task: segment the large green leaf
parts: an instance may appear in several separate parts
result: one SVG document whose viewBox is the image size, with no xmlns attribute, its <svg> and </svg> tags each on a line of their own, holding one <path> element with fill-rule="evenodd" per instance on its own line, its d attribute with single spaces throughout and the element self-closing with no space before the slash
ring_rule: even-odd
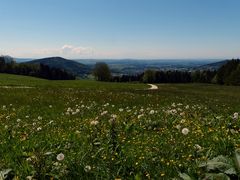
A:
<svg viewBox="0 0 240 180">
<path fill-rule="evenodd" d="M 208 162 L 202 163 L 198 166 L 201 167 L 205 167 L 207 168 L 207 172 L 211 172 L 216 171 L 214 172 L 219 172 L 231 175 L 235 175 L 237 174 L 235 169 L 234 166 L 234 165 L 231 159 L 223 156 L 221 155 L 219 156 L 218 156 L 212 159 L 207 161 Z"/>
<path fill-rule="evenodd" d="M 0 180 L 2 180 L 6 179 L 9 173 L 12 172 L 12 169 L 5 169 L 1 171 L 0 172 Z"/>
<path fill-rule="evenodd" d="M 184 180 L 192 180 L 192 178 L 188 175 L 185 173 L 179 173 L 179 177 L 183 179 Z"/>
</svg>

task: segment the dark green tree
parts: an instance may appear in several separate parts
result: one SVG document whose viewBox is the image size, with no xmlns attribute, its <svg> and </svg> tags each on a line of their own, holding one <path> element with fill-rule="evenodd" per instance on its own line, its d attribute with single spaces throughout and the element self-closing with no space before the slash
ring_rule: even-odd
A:
<svg viewBox="0 0 240 180">
<path fill-rule="evenodd" d="M 111 73 L 111 72 L 107 64 L 103 62 L 100 62 L 96 63 L 94 68 L 93 71 L 93 75 L 95 76 L 96 80 L 101 81 L 110 81 L 112 76 Z"/>
<path fill-rule="evenodd" d="M 143 82 L 146 83 L 154 83 L 156 80 L 156 71 L 154 70 L 149 70 L 151 69 L 147 70 L 144 72 L 143 78 Z"/>
</svg>

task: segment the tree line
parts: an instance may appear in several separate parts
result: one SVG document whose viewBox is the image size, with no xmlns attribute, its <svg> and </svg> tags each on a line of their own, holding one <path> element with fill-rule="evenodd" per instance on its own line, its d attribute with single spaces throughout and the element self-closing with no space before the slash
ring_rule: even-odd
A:
<svg viewBox="0 0 240 180">
<path fill-rule="evenodd" d="M 146 83 L 194 83 L 192 82 L 201 83 L 210 83 L 230 85 L 240 85 L 240 59 L 233 59 L 228 61 L 222 66 L 217 70 L 203 70 L 185 71 L 171 70 L 165 71 L 147 70 L 143 73 L 138 74 L 134 75 L 124 75 L 112 76 L 109 68 L 106 63 L 96 63 L 93 73 L 97 80 L 101 81 L 122 82 L 127 82 L 136 81 Z"/>
<path fill-rule="evenodd" d="M 46 79 L 53 80 L 72 80 L 77 78 L 73 75 L 69 73 L 64 70 L 47 66 L 48 65 L 40 64 L 29 64 L 21 63 L 19 64 L 14 61 L 14 59 L 8 56 L 0 56 L 0 73 L 6 73 L 20 75 L 32 76 Z"/>
</svg>

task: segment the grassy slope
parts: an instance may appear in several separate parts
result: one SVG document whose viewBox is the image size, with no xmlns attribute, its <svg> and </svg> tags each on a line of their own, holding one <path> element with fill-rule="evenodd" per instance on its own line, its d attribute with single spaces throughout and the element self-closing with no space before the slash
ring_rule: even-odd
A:
<svg viewBox="0 0 240 180">
<path fill-rule="evenodd" d="M 0 86 L 26 86 L 35 87 L 50 88 L 48 87 L 55 88 L 70 88 L 91 89 L 95 89 L 99 90 L 110 89 L 126 89 L 124 90 L 132 89 L 136 90 L 137 89 L 144 89 L 148 88 L 148 86 L 143 84 L 135 83 L 115 83 L 101 82 L 97 82 L 93 80 L 66 80 L 48 80 L 32 77 L 27 76 L 23 76 L 8 74 L 0 74 Z"/>
<path fill-rule="evenodd" d="M 13 85 L 36 86 L 36 88 L 28 89 L 0 89 L 0 170 L 12 168 L 22 180 L 27 176 L 35 174 L 39 179 L 45 177 L 46 172 L 57 178 L 64 179 L 77 179 L 81 177 L 85 179 L 112 179 L 116 178 L 131 179 L 139 177 L 157 179 L 170 179 L 178 176 L 178 172 L 184 172 L 196 177 L 203 176 L 203 172 L 197 167 L 197 163 L 220 155 L 230 156 L 235 147 L 240 147 L 239 134 L 231 133 L 228 127 L 233 113 L 240 111 L 240 87 L 199 84 L 159 84 L 160 89 L 156 91 L 144 90 L 147 86 L 143 84 L 113 83 L 103 83 L 92 81 L 50 81 L 26 77 L 0 74 L 0 85 Z M 190 129 L 190 133 L 185 136 L 175 127 L 179 124 Z M 53 164 L 57 162 L 56 155 L 62 152 L 66 157 L 57 168 Z M 116 124 L 114 130 L 109 121 L 113 113 L 117 115 Z M 240 132 L 240 124 L 237 120 L 231 126 Z M 203 149 L 201 153 L 196 153 L 195 144 L 199 144 Z M 76 114 L 66 114 L 69 107 L 74 111 L 81 110 Z M 84 171 L 87 164 L 93 168 L 89 173 Z M 91 122 L 97 119 L 100 123 L 96 126 L 92 126 Z M 168 110 L 177 110 L 176 114 L 166 114 Z M 118 148 L 113 150 L 113 141 L 117 144 Z M 33 156 L 37 158 L 32 160 L 25 160 Z M 53 152 L 45 157 L 45 152 Z M 151 109 L 157 112 L 150 115 Z M 100 114 L 107 110 L 105 116 Z M 97 141 L 101 145 L 94 145 Z M 138 118 L 139 114 L 144 116 Z M 68 173 L 64 173 L 66 168 Z"/>
</svg>

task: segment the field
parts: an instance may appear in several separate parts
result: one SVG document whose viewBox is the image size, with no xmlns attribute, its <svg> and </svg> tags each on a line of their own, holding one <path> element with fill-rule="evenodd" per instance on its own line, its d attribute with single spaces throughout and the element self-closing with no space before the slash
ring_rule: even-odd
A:
<svg viewBox="0 0 240 180">
<path fill-rule="evenodd" d="M 240 111 L 240 87 L 211 85 L 205 84 L 159 84 L 159 90 L 148 90 L 148 85 L 133 83 L 103 83 L 92 81 L 50 81 L 20 76 L 0 74 L 0 176 L 18 179 L 126 179 L 201 179 L 211 177 L 226 179 L 240 179 L 240 157 L 238 151 L 240 147 L 240 121 L 238 115 Z"/>
</svg>

